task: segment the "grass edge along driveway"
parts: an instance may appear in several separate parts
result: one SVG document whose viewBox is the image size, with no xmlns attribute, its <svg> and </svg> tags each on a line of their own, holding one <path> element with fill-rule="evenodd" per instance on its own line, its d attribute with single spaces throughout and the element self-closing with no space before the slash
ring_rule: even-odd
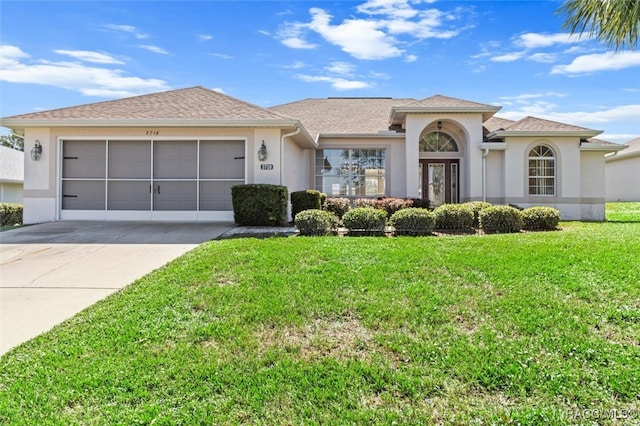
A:
<svg viewBox="0 0 640 426">
<path fill-rule="evenodd" d="M 640 223 L 563 223 L 563 231 L 506 235 L 409 238 L 309 238 L 237 239 L 206 243 L 41 336 L 0 358 L 0 424 L 392 424 L 499 424 L 503 423 L 540 424 L 634 424 L 640 421 Z"/>
</svg>

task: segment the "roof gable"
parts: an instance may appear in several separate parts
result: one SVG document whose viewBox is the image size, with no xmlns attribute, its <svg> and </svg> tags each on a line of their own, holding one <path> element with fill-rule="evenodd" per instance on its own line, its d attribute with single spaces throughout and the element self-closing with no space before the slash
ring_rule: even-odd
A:
<svg viewBox="0 0 640 426">
<path fill-rule="evenodd" d="M 497 109 L 501 108 L 493 105 L 484 104 L 441 95 L 437 94 L 402 106 L 405 107 L 439 108 L 478 108 Z"/>
<path fill-rule="evenodd" d="M 35 122 L 43 120 L 183 120 L 213 119 L 234 120 L 263 120 L 288 118 L 263 108 L 212 90 L 199 86 L 190 88 L 174 90 L 95 103 L 7 117 L 2 121 L 31 121 Z"/>
</svg>

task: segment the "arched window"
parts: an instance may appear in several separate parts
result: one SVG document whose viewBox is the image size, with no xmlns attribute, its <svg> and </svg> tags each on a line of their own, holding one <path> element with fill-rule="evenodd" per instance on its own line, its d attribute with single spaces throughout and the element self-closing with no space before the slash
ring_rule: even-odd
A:
<svg viewBox="0 0 640 426">
<path fill-rule="evenodd" d="M 528 157 L 528 181 L 529 195 L 539 195 L 554 196 L 556 193 L 556 172 L 555 153 L 551 147 L 544 145 L 539 145 L 530 150 Z"/>
<path fill-rule="evenodd" d="M 448 134 L 438 131 L 427 134 L 420 139 L 419 144 L 419 148 L 420 152 L 458 152 L 458 147 L 454 139 Z"/>
</svg>

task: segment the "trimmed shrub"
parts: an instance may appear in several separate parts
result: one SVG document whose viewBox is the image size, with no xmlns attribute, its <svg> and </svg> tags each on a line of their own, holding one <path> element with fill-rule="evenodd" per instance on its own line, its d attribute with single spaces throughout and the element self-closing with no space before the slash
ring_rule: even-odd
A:
<svg viewBox="0 0 640 426">
<path fill-rule="evenodd" d="M 307 190 L 303 191 L 296 191 L 291 193 L 290 196 L 292 208 L 292 217 L 294 218 L 294 222 L 297 214 L 305 210 L 315 209 L 320 210 L 322 206 L 321 199 L 321 192 L 314 190 Z"/>
<path fill-rule="evenodd" d="M 435 224 L 434 214 L 427 209 L 421 208 L 405 208 L 394 213 L 391 217 L 389 222 L 395 229 L 396 235 L 409 235 L 413 236 L 420 235 L 429 235 L 433 231 Z"/>
<path fill-rule="evenodd" d="M 358 198 L 353 200 L 353 207 L 356 208 L 365 208 L 367 207 L 372 208 L 381 209 L 380 206 L 379 200 L 376 198 Z"/>
<path fill-rule="evenodd" d="M 472 201 L 463 204 L 467 206 L 472 210 L 474 216 L 473 225 L 474 229 L 479 227 L 479 214 L 483 209 L 493 206 L 490 203 L 481 201 Z"/>
<path fill-rule="evenodd" d="M 13 203 L 0 203 L 0 226 L 9 226 L 22 224 L 23 220 L 23 207 L 21 204 Z"/>
<path fill-rule="evenodd" d="M 435 229 L 450 230 L 464 230 L 472 227 L 473 223 L 473 212 L 469 207 L 463 204 L 445 204 L 438 207 L 434 210 L 435 224 Z"/>
<path fill-rule="evenodd" d="M 285 186 L 262 184 L 247 184 L 231 186 L 233 208 L 234 212 L 234 220 L 238 225 L 249 226 L 281 226 L 285 223 L 287 206 L 287 198 L 288 192 Z"/>
<path fill-rule="evenodd" d="M 561 216 L 559 211 L 555 208 L 542 206 L 536 206 L 534 207 L 527 208 L 522 211 L 523 229 L 530 230 L 555 230 L 560 222 Z"/>
<path fill-rule="evenodd" d="M 342 219 L 344 226 L 348 229 L 349 233 L 348 235 L 384 235 L 387 216 L 383 210 L 369 207 L 358 207 L 352 209 L 345 213 Z"/>
<path fill-rule="evenodd" d="M 298 230 L 300 235 L 309 236 L 318 236 L 332 234 L 335 230 L 338 223 L 338 219 L 336 215 L 330 212 L 316 209 L 310 209 L 299 212 L 294 218 L 295 225 Z"/>
<path fill-rule="evenodd" d="M 334 213 L 337 217 L 341 219 L 346 212 L 350 210 L 350 200 L 347 198 L 333 198 L 327 197 L 323 204 L 323 209 L 329 212 Z"/>
<path fill-rule="evenodd" d="M 411 199 L 407 199 L 390 197 L 386 197 L 379 200 L 379 208 L 383 209 L 387 214 L 389 218 L 395 213 L 404 209 L 409 208 L 413 206 L 413 202 Z"/>
<path fill-rule="evenodd" d="M 430 207 L 430 202 L 428 199 L 418 198 L 409 198 L 409 199 L 412 203 L 412 207 L 417 208 L 425 208 L 429 209 Z"/>
<path fill-rule="evenodd" d="M 487 233 L 506 233 L 519 232 L 522 228 L 523 223 L 521 212 L 516 208 L 509 206 L 492 206 L 481 211 L 479 218 L 481 228 Z"/>
</svg>

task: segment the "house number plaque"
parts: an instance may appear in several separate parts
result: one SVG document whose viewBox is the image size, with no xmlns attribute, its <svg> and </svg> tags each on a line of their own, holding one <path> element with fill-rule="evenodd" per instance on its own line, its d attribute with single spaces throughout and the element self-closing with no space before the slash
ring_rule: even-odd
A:
<svg viewBox="0 0 640 426">
<path fill-rule="evenodd" d="M 274 166 L 273 164 L 261 164 L 260 167 L 261 170 L 273 170 Z"/>
</svg>

